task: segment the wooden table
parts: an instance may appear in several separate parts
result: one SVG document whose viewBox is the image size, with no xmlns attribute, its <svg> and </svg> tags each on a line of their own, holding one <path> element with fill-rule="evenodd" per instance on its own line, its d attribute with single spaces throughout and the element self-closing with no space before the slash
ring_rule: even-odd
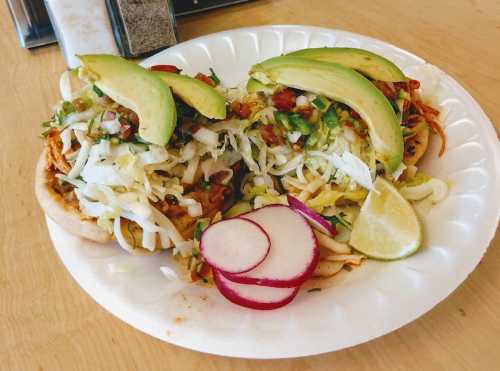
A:
<svg viewBox="0 0 500 371">
<path fill-rule="evenodd" d="M 33 193 L 34 164 L 43 144 L 38 138 L 39 123 L 49 117 L 50 107 L 58 98 L 58 76 L 66 66 L 57 45 L 29 51 L 20 48 L 4 1 L 0 1 L 0 110 L 2 123 L 0 127 L 0 314 L 0 370 L 240 370 L 441 370 L 491 370 L 500 368 L 500 238 L 498 233 L 482 262 L 465 283 L 447 299 L 420 319 L 384 337 L 356 347 L 330 354 L 293 360 L 271 361 L 240 360 L 202 354 L 169 345 L 133 329 L 108 313 L 98 305 L 70 278 L 51 245 L 44 220 Z M 179 20 L 180 38 L 185 40 L 204 34 L 237 27 L 268 24 L 307 24 L 348 30 L 385 40 L 417 54 L 451 74 L 478 100 L 499 130 L 500 126 L 500 3 L 495 0 L 446 1 L 442 0 L 398 1 L 367 0 L 349 1 L 261 0 Z"/>
</svg>

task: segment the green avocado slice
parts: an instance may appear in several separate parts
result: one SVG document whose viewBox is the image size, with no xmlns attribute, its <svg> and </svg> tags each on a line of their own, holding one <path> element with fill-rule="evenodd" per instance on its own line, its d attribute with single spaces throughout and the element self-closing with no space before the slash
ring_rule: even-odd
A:
<svg viewBox="0 0 500 371">
<path fill-rule="evenodd" d="M 196 79 L 185 75 L 181 75 L 176 73 L 162 72 L 155 71 L 154 74 L 160 78 L 171 88 L 173 92 L 187 104 L 202 114 L 202 115 L 211 119 L 224 119 L 226 116 L 226 106 L 224 97 L 215 89 L 202 81 Z"/>
<path fill-rule="evenodd" d="M 393 63 L 385 58 L 372 52 L 365 50 L 356 48 L 334 47 L 323 47 L 321 48 L 311 48 L 299 50 L 286 55 L 290 56 L 300 57 L 319 61 L 333 63 L 337 63 L 356 70 L 371 79 L 390 82 L 406 81 L 407 79 L 403 72 Z"/>
<path fill-rule="evenodd" d="M 263 83 L 253 78 L 250 78 L 247 83 L 246 88 L 248 93 L 265 92 L 263 93 L 269 94 L 273 94 L 276 88 L 275 86 L 263 84 Z"/>
<path fill-rule="evenodd" d="M 134 63 L 117 56 L 104 55 L 85 55 L 79 56 L 83 66 L 80 73 L 87 77 L 101 90 L 119 104 L 134 111 L 139 116 L 139 135 L 144 140 L 157 145 L 166 145 L 172 135 L 176 122 L 176 112 L 174 100 L 169 87 L 153 73 Z"/>
<path fill-rule="evenodd" d="M 366 78 L 356 71 L 338 64 L 321 62 L 297 57 L 282 56 L 269 59 L 253 66 L 250 72 L 252 77 L 265 82 L 272 81 L 287 86 L 323 95 L 329 98 L 345 104 L 357 111 L 367 124 L 370 138 L 376 154 L 377 159 L 385 165 L 387 171 L 392 173 L 398 168 L 403 158 L 403 137 L 399 122 L 391 105 L 382 93 Z"/>
</svg>

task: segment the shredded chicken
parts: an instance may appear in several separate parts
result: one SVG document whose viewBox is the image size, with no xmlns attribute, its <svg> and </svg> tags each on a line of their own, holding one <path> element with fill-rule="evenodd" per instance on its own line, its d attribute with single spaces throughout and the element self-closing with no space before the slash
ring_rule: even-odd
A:
<svg viewBox="0 0 500 371">
<path fill-rule="evenodd" d="M 69 174 L 71 167 L 67 161 L 62 153 L 62 142 L 59 135 L 59 131 L 52 129 L 48 134 L 45 142 L 47 149 L 47 166 L 52 166 L 61 172 L 65 174 Z"/>
<path fill-rule="evenodd" d="M 201 203 L 203 211 L 202 218 L 213 218 L 218 211 L 224 212 L 234 203 L 234 192 L 232 186 L 212 182 L 209 187 L 205 188 L 197 184 L 191 191 L 184 195 L 184 197 L 193 199 Z M 189 239 L 193 238 L 194 229 L 198 218 L 191 217 L 188 213 L 185 207 L 180 206 L 171 200 L 162 200 L 153 205 L 173 221 L 172 222 L 184 238 Z"/>
</svg>

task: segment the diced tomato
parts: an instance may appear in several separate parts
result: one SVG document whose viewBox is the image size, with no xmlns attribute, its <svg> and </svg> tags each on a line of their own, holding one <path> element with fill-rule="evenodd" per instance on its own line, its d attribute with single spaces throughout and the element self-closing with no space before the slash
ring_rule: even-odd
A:
<svg viewBox="0 0 500 371">
<path fill-rule="evenodd" d="M 268 125 L 260 125 L 259 130 L 263 139 L 266 143 L 268 145 L 276 145 L 283 144 L 284 142 L 283 138 L 279 135 L 277 135 L 274 131 L 274 126 L 270 124 Z"/>
<path fill-rule="evenodd" d="M 153 71 L 157 71 L 174 73 L 178 73 L 181 71 L 176 66 L 172 65 L 155 65 L 149 68 Z"/>
<path fill-rule="evenodd" d="M 361 119 L 361 117 L 355 110 L 351 109 L 350 111 L 350 115 L 355 119 L 357 120 Z"/>
<path fill-rule="evenodd" d="M 251 105 L 248 103 L 240 103 L 239 101 L 236 101 L 232 102 L 230 107 L 232 112 L 233 112 L 239 117 L 243 119 L 247 118 L 250 116 L 251 112 Z"/>
<path fill-rule="evenodd" d="M 194 77 L 197 79 L 205 83 L 210 86 L 215 87 L 215 82 L 206 75 L 202 73 L 196 73 L 198 74 Z"/>
<path fill-rule="evenodd" d="M 134 128 L 132 125 L 126 124 L 121 124 L 120 129 L 120 133 L 119 131 L 118 137 L 123 140 L 127 140 L 128 139 L 132 136 L 134 132 Z"/>
<path fill-rule="evenodd" d="M 199 130 L 201 129 L 202 125 L 198 123 L 194 124 L 194 125 L 189 128 L 191 129 L 189 129 L 192 134 L 194 134 Z"/>
<path fill-rule="evenodd" d="M 298 111 L 299 114 L 306 120 L 310 118 L 313 112 L 313 107 L 309 106 L 305 107 L 301 107 Z"/>
<path fill-rule="evenodd" d="M 139 118 L 137 114 L 135 112 L 131 111 L 130 112 L 128 115 L 128 118 L 129 122 L 135 126 L 138 126 L 139 124 Z"/>
<path fill-rule="evenodd" d="M 290 111 L 295 105 L 296 97 L 295 93 L 292 89 L 286 88 L 282 90 L 274 93 L 272 97 L 273 104 L 278 110 L 283 111 Z"/>
</svg>

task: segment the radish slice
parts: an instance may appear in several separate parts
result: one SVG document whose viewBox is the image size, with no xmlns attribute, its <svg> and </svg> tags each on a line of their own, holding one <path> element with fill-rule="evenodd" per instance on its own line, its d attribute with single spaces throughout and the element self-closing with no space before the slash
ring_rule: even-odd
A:
<svg viewBox="0 0 500 371">
<path fill-rule="evenodd" d="M 308 220 L 312 227 L 325 234 L 333 238 L 337 233 L 336 229 L 326 220 L 321 216 L 316 213 L 300 200 L 290 195 L 287 195 L 287 199 L 290 207 L 297 211 Z"/>
<path fill-rule="evenodd" d="M 240 283 L 277 287 L 295 287 L 300 285 L 312 275 L 319 259 L 319 249 L 317 240 L 310 226 L 302 216 L 287 206 L 279 205 L 270 205 L 257 210 L 240 216 L 242 218 L 256 222 L 265 230 L 269 237 L 272 246 L 266 259 L 254 269 L 242 274 L 230 274 L 222 272 L 229 280 Z"/>
<path fill-rule="evenodd" d="M 227 279 L 220 271 L 214 270 L 213 273 L 214 281 L 221 294 L 230 301 L 238 305 L 252 309 L 265 310 L 272 310 L 283 306 L 291 302 L 299 290 L 299 287 L 287 288 L 280 288 L 252 285 L 241 284 L 233 282 Z"/>
<path fill-rule="evenodd" d="M 230 219 L 223 220 L 209 226 L 203 233 L 201 237 L 200 246 L 201 253 L 209 265 L 215 268 L 230 273 L 240 273 L 248 271 L 254 268 L 264 260 L 268 254 L 270 249 L 270 239 L 264 230 L 257 224 L 249 220 L 241 219 Z"/>
</svg>

